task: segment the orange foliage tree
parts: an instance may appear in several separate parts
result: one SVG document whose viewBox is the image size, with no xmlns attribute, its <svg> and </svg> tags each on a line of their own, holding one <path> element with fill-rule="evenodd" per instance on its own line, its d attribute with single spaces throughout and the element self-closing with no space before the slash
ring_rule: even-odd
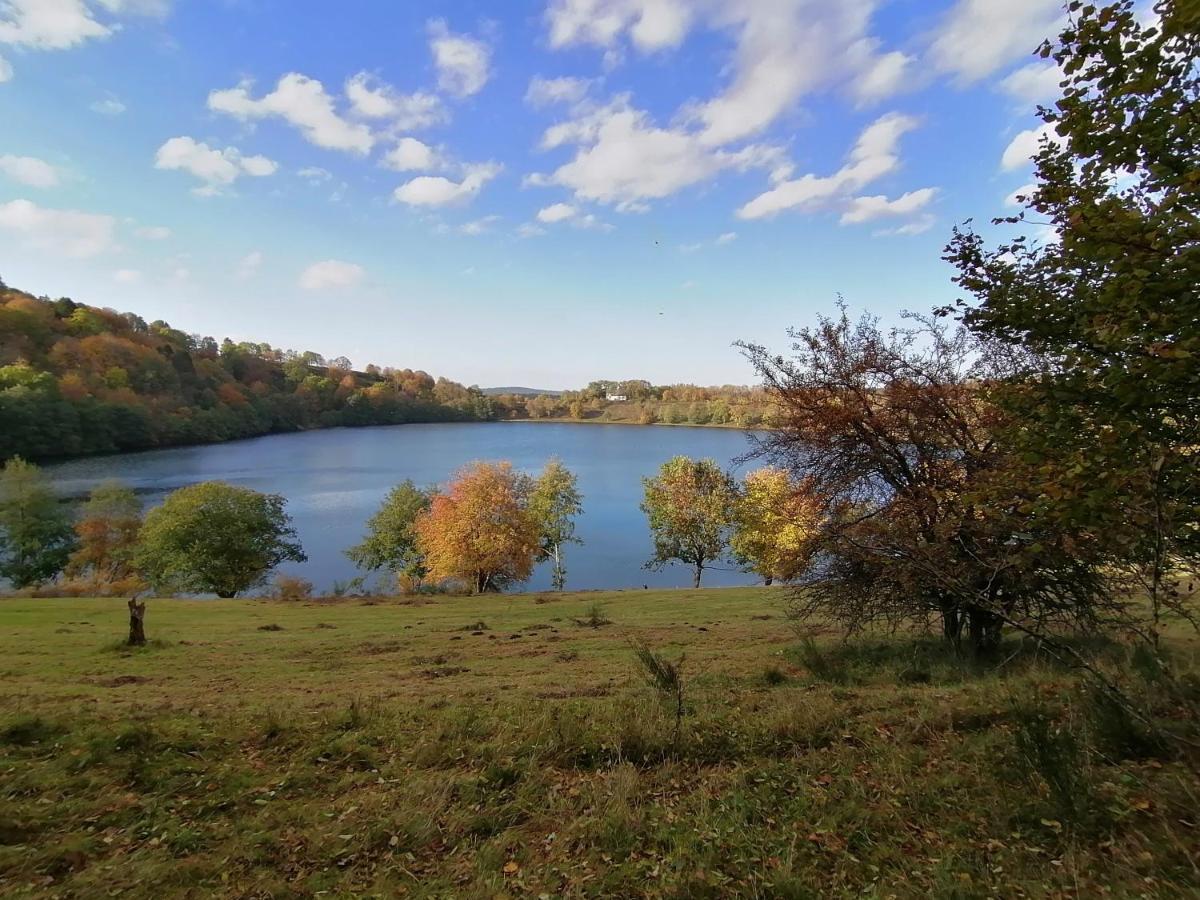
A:
<svg viewBox="0 0 1200 900">
<path fill-rule="evenodd" d="M 533 483 L 527 476 L 514 471 L 510 463 L 490 463 L 476 462 L 458 472 L 445 492 L 435 495 L 430 506 L 414 523 L 419 548 L 425 556 L 430 578 L 436 581 L 460 581 L 479 593 L 501 590 L 509 584 L 523 582 L 531 576 L 539 546 L 539 527 L 527 504 Z"/>
</svg>

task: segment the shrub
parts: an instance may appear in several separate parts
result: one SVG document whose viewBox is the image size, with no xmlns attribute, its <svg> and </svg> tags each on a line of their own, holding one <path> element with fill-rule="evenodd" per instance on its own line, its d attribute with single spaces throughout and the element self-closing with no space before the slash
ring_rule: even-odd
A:
<svg viewBox="0 0 1200 900">
<path fill-rule="evenodd" d="M 274 599 L 284 601 L 302 601 L 312 599 L 314 588 L 312 582 L 300 577 L 280 574 L 275 577 L 272 595 Z"/>
</svg>

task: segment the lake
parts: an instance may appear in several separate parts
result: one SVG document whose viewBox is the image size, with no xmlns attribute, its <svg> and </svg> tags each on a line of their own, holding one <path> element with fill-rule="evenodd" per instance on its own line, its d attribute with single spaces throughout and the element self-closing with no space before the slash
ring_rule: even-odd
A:
<svg viewBox="0 0 1200 900">
<path fill-rule="evenodd" d="M 653 474 L 670 456 L 712 457 L 725 467 L 748 448 L 747 433 L 736 429 L 546 423 L 467 423 L 321 430 L 217 444 L 84 459 L 46 466 L 59 491 L 79 497 L 104 478 L 119 478 L 136 489 L 148 505 L 158 504 L 168 492 L 198 481 L 218 480 L 284 496 L 309 561 L 282 566 L 279 570 L 308 578 L 320 591 L 360 574 L 342 553 L 361 539 L 366 523 L 391 487 L 408 478 L 419 485 L 442 484 L 460 467 L 473 460 L 509 460 L 518 468 L 534 474 L 554 455 L 577 475 L 585 506 L 576 528 L 583 545 L 566 548 L 567 589 L 690 586 L 687 567 L 675 565 L 656 572 L 641 568 L 653 550 L 645 518 L 640 509 L 643 477 Z M 706 571 L 705 585 L 753 584 L 753 577 L 734 571 Z M 525 588 L 539 591 L 550 587 L 549 567 L 542 565 Z"/>
</svg>

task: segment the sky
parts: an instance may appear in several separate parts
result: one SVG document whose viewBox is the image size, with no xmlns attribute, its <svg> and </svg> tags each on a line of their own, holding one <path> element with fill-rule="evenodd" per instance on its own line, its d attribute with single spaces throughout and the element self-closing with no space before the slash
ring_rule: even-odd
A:
<svg viewBox="0 0 1200 900">
<path fill-rule="evenodd" d="M 958 297 L 942 252 L 954 224 L 1009 214 L 1031 171 L 1039 134 L 1035 108 L 1058 96 L 1059 71 L 1032 52 L 1062 24 L 1060 0 L 390 0 L 0 0 L 0 276 L 13 287 L 163 319 L 184 331 L 349 357 L 354 363 L 419 368 L 469 384 L 571 388 L 599 378 L 718 384 L 754 381 L 736 339 L 787 349 L 786 331 L 834 310 L 837 297 L 888 322 Z"/>
</svg>

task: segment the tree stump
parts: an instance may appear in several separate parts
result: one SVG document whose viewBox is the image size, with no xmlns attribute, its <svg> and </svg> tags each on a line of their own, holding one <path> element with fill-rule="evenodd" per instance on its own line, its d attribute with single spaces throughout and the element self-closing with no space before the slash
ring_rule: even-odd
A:
<svg viewBox="0 0 1200 900">
<path fill-rule="evenodd" d="M 144 621 L 146 606 L 145 602 L 139 603 L 135 597 L 129 599 L 128 606 L 130 614 L 128 644 L 130 646 L 144 646 L 146 642 L 144 627 Z"/>
</svg>

